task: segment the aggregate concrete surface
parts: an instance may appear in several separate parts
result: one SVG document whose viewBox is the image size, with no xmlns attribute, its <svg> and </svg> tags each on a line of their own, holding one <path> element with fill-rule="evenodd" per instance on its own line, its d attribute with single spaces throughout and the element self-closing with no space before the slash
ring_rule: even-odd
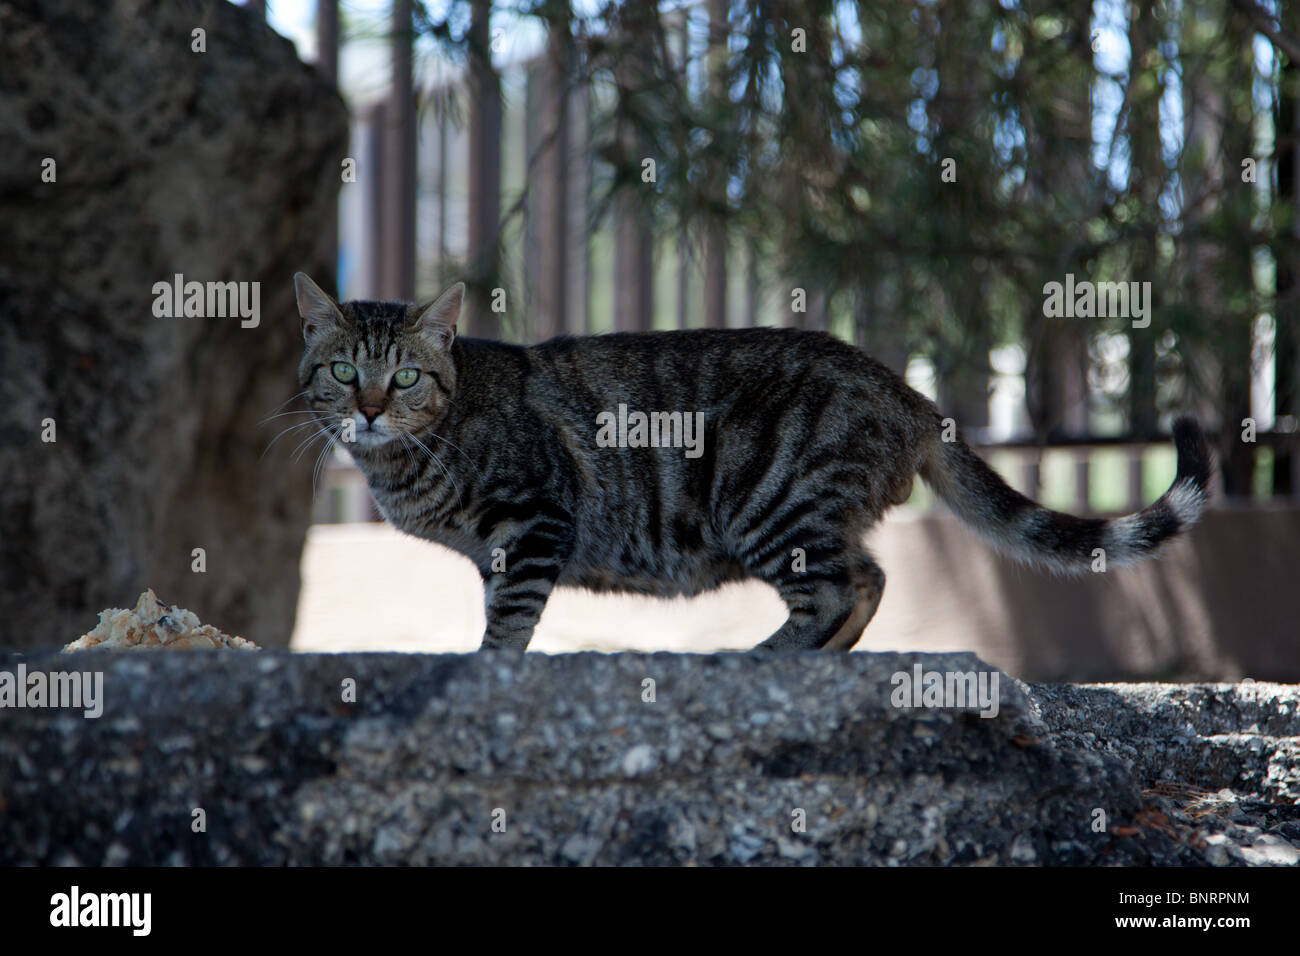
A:
<svg viewBox="0 0 1300 956">
<path fill-rule="evenodd" d="M 517 865 L 1298 865 L 1300 859 L 1300 687 L 1270 684 L 1021 684 L 969 654 L 819 653 L 716 654 L 300 654 L 266 651 L 257 654 L 92 652 L 76 655 L 0 656 L 0 672 L 103 671 L 103 715 L 92 720 L 75 708 L 0 708 L 0 864 L 143 865 L 424 864 Z M 928 706 L 902 685 L 920 673 L 996 676 L 996 705 Z"/>
</svg>

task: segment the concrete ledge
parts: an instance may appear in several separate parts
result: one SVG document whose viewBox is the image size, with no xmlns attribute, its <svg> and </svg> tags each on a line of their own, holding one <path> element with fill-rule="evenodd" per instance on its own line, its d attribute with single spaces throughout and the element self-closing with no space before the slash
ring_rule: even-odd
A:
<svg viewBox="0 0 1300 956">
<path fill-rule="evenodd" d="M 1300 860 L 1300 818 L 1295 817 L 1298 688 L 1266 685 L 1224 686 L 1034 686 L 1019 684 L 967 654 L 562 655 L 302 655 L 132 652 L 0 659 L 0 671 L 103 671 L 105 709 L 97 720 L 67 709 L 0 709 L 0 864 L 1136 864 L 1293 863 Z M 978 705 L 932 709 L 893 706 L 894 676 L 919 666 L 926 672 L 983 672 L 998 679 L 997 715 L 980 717 Z M 356 703 L 341 700 L 346 679 L 356 681 Z M 1271 737 L 1267 748 L 1230 735 Z M 207 831 L 192 829 L 201 808 Z"/>
</svg>

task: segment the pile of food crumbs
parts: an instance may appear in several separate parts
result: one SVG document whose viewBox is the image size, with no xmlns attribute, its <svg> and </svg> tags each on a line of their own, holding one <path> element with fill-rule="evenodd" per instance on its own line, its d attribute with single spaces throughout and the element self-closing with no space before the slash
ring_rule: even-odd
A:
<svg viewBox="0 0 1300 956">
<path fill-rule="evenodd" d="M 111 608 L 99 612 L 99 623 L 93 630 L 65 646 L 64 653 L 90 649 L 165 650 L 205 650 L 220 649 L 261 650 L 256 644 L 240 637 L 232 637 L 209 625 L 201 625 L 197 616 L 189 610 L 161 603 L 150 588 L 141 594 L 133 610 Z"/>
</svg>

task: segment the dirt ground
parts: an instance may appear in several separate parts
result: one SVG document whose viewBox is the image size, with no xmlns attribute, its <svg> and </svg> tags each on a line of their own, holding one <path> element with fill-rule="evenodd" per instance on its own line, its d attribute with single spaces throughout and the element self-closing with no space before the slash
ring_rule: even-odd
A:
<svg viewBox="0 0 1300 956">
<path fill-rule="evenodd" d="M 314 525 L 310 530 L 302 564 L 303 581 L 292 650 L 322 652 L 364 651 L 467 652 L 476 649 L 484 626 L 482 588 L 472 564 L 449 550 L 403 535 L 386 524 Z M 707 652 L 750 648 L 778 628 L 785 619 L 785 608 L 774 590 L 758 582 L 745 582 L 690 599 L 669 600 L 636 596 L 599 595 L 562 588 L 551 598 L 529 650 L 558 653 L 586 650 Z M 941 644 L 915 633 L 918 623 L 904 583 L 891 581 L 879 611 L 859 649 L 975 650 L 958 642 Z"/>
</svg>

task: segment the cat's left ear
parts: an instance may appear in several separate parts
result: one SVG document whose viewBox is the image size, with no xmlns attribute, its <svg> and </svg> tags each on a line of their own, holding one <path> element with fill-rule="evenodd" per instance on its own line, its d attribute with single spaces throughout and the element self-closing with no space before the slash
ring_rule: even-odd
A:
<svg viewBox="0 0 1300 956">
<path fill-rule="evenodd" d="M 442 349 L 449 349 L 455 337 L 456 328 L 466 292 L 466 285 L 462 282 L 458 282 L 439 296 L 434 302 L 419 309 L 418 313 L 409 329 L 424 336 L 433 344 Z"/>
<path fill-rule="evenodd" d="M 345 319 L 334 301 L 325 293 L 305 273 L 299 272 L 294 275 L 295 294 L 302 323 L 303 338 L 309 342 L 318 331 L 345 324 Z"/>
</svg>

